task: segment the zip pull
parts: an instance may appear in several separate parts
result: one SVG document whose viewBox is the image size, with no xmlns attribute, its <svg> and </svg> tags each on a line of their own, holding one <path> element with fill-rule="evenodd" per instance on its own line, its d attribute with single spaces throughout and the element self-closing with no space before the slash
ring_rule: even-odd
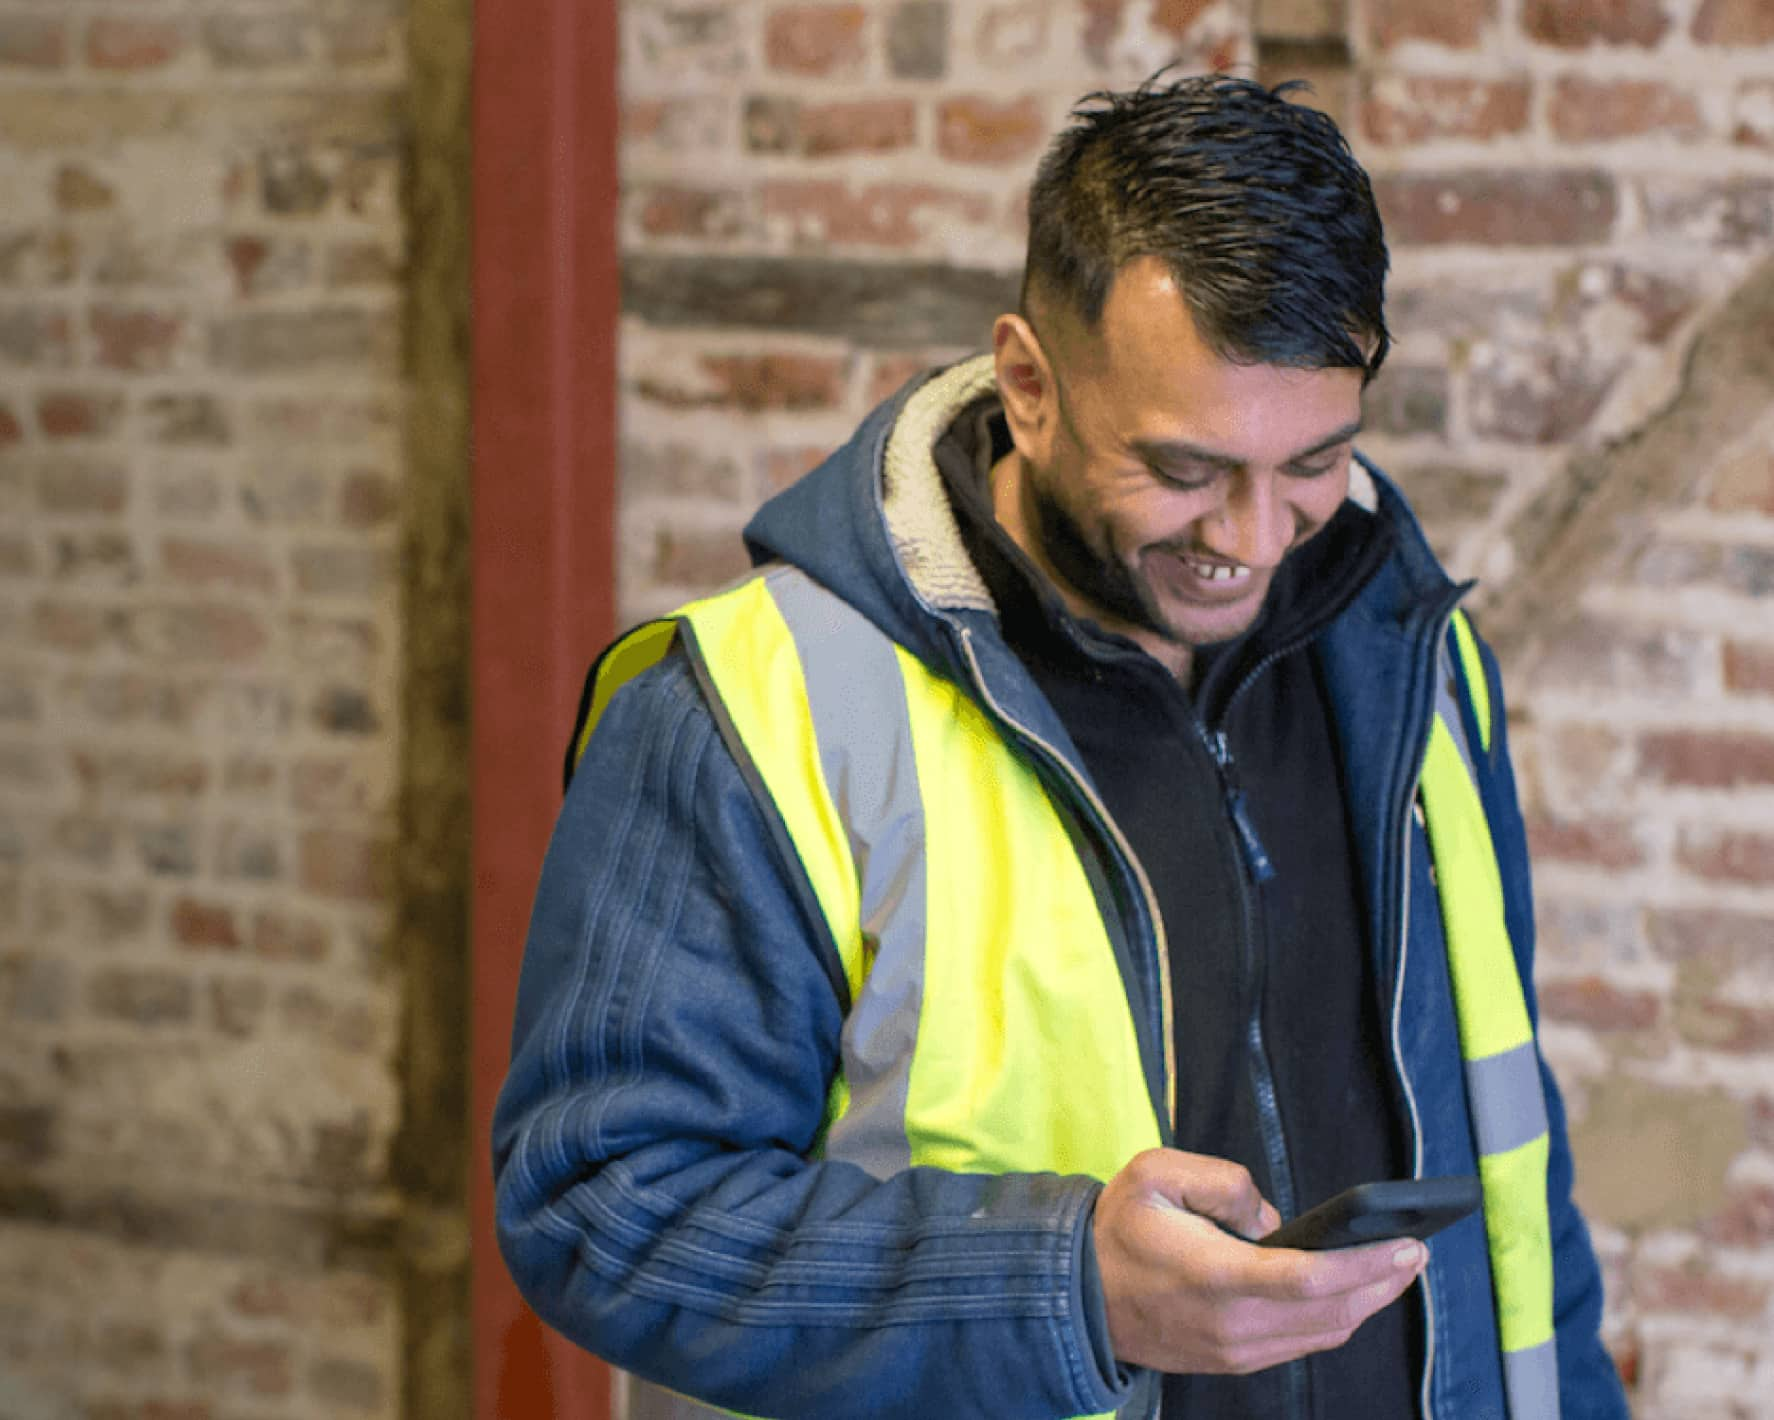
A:
<svg viewBox="0 0 1774 1420">
<path fill-rule="evenodd" d="M 1246 798 L 1236 779 L 1235 766 L 1226 735 L 1223 731 L 1209 733 L 1207 738 L 1220 771 L 1228 809 L 1248 868 L 1254 882 L 1260 885 L 1274 879 L 1275 869 L 1249 816 Z"/>
</svg>

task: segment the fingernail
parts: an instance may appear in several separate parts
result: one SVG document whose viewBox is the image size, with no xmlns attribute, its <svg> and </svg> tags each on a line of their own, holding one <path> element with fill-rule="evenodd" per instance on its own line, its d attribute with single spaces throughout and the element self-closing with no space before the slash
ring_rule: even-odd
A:
<svg viewBox="0 0 1774 1420">
<path fill-rule="evenodd" d="M 1393 1254 L 1394 1265 L 1401 1269 L 1417 1268 L 1426 1257 L 1426 1250 L 1421 1244 L 1413 1242 L 1400 1247 Z"/>
</svg>

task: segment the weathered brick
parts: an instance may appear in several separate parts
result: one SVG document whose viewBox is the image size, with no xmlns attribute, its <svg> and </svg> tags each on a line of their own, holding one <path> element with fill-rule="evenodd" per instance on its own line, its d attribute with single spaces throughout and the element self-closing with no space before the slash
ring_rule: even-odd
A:
<svg viewBox="0 0 1774 1420">
<path fill-rule="evenodd" d="M 0 951 L 0 1020 L 41 1025 L 55 1023 L 65 1018 L 73 995 L 72 965 L 65 957 Z"/>
<path fill-rule="evenodd" d="M 1744 1321 L 1758 1320 L 1770 1301 L 1771 1287 L 1766 1280 L 1722 1274 L 1698 1259 L 1681 1266 L 1658 1266 L 1641 1263 L 1632 1269 L 1632 1296 L 1635 1306 L 1651 1312 L 1670 1312 L 1685 1316 L 1712 1315 Z"/>
<path fill-rule="evenodd" d="M 1486 28 L 1496 19 L 1496 0 L 1371 0 L 1366 8 L 1372 41 L 1378 47 L 1387 48 L 1409 41 L 1422 41 L 1451 48 L 1470 49 L 1478 45 Z"/>
<path fill-rule="evenodd" d="M 898 79 L 938 79 L 947 72 L 950 25 L 950 8 L 947 0 L 905 0 L 890 12 L 887 24 L 887 51 L 890 71 Z"/>
<path fill-rule="evenodd" d="M 233 821 L 221 823 L 216 835 L 215 854 L 215 873 L 223 880 L 242 880 L 254 882 L 278 882 L 284 877 L 284 848 L 280 831 L 272 826 L 257 822 Z"/>
<path fill-rule="evenodd" d="M 220 68 L 259 70 L 299 65 L 308 58 L 304 37 L 304 17 L 299 14 L 274 14 L 265 15 L 212 14 L 204 19 L 201 31 L 202 44 L 211 61 Z"/>
<path fill-rule="evenodd" d="M 194 1017 L 196 994 L 192 980 L 186 975 L 157 968 L 114 965 L 99 968 L 89 975 L 85 995 L 88 1009 L 98 1016 L 147 1026 L 186 1024 Z"/>
<path fill-rule="evenodd" d="M 58 69 L 67 65 L 70 49 L 67 19 L 59 16 L 14 12 L 0 16 L 0 69 L 21 68 L 43 70 Z"/>
<path fill-rule="evenodd" d="M 1698 305 L 1699 295 L 1695 287 L 1684 279 L 1621 263 L 1615 263 L 1605 268 L 1605 283 L 1599 299 L 1615 302 L 1629 310 L 1635 319 L 1639 338 L 1653 344 L 1663 342 Z"/>
<path fill-rule="evenodd" d="M 278 1397 L 290 1394 L 293 1388 L 293 1363 L 289 1342 L 279 1339 L 261 1339 L 230 1336 L 217 1332 L 197 1337 L 185 1348 L 186 1367 L 191 1379 L 200 1385 L 215 1388 L 218 1393 Z"/>
<path fill-rule="evenodd" d="M 317 918 L 279 909 L 261 909 L 253 915 L 251 933 L 252 950 L 260 957 L 275 961 L 319 962 L 326 958 L 331 949 L 331 934 L 325 923 Z"/>
<path fill-rule="evenodd" d="M 23 232 L 0 232 L 0 289 L 21 289 L 40 292 L 68 285 L 77 276 L 79 267 L 79 245 L 73 233 L 63 230 L 34 230 Z M 0 310 L 0 323 L 6 319 L 6 313 Z"/>
<path fill-rule="evenodd" d="M 146 436 L 153 443 L 191 447 L 221 447 L 231 443 L 233 435 L 229 413 L 221 398 L 206 392 L 194 391 L 190 393 L 154 395 L 143 401 L 140 410 Z"/>
<path fill-rule="evenodd" d="M 1389 238 L 1395 243 L 1415 244 L 1468 243 L 1490 246 L 1561 246 L 1605 241 L 1611 234 L 1620 202 L 1611 175 L 1595 169 L 1562 170 L 1477 170 L 1439 174 L 1390 174 L 1375 179 L 1375 192 L 1386 221 Z"/>
<path fill-rule="evenodd" d="M 620 120 L 621 143 L 625 152 L 644 147 L 670 153 L 707 151 L 731 147 L 732 124 L 725 99 L 715 95 L 675 95 L 664 97 L 624 97 Z"/>
<path fill-rule="evenodd" d="M 54 1108 L 38 1104 L 22 1105 L 0 1103 L 0 1162 L 13 1165 L 41 1165 L 54 1152 L 59 1114 Z"/>
<path fill-rule="evenodd" d="M 1388 471 L 1410 498 L 1413 508 L 1428 527 L 1435 529 L 1479 521 L 1489 515 L 1509 483 L 1507 476 L 1499 471 L 1436 463 L 1423 465 L 1406 464 Z"/>
<path fill-rule="evenodd" d="M 9 579 L 20 579 L 34 577 L 38 574 L 38 559 L 36 543 L 29 534 L 0 531 L 0 576 Z"/>
<path fill-rule="evenodd" d="M 960 96 L 945 100 L 937 108 L 937 150 L 947 160 L 968 164 L 999 165 L 1024 162 L 1039 149 L 1046 135 L 1046 123 L 1039 101 L 1032 96 L 1003 100 L 981 96 Z"/>
<path fill-rule="evenodd" d="M 949 231 L 956 222 L 976 228 L 991 221 L 991 201 L 978 193 L 926 184 L 881 184 L 858 190 L 839 179 L 771 181 L 764 184 L 762 198 L 766 229 L 773 234 L 782 232 L 797 244 L 819 247 L 872 246 L 904 249 L 919 246 L 940 229 Z"/>
<path fill-rule="evenodd" d="M 1634 832 L 1634 822 L 1623 819 L 1588 818 L 1561 818 L 1541 815 L 1527 823 L 1531 851 L 1536 859 L 1612 869 L 1630 868 L 1643 865 L 1645 853 Z"/>
<path fill-rule="evenodd" d="M 390 313 L 349 308 L 313 308 L 294 311 L 263 311 L 220 319 L 210 327 L 209 356 L 212 367 L 250 374 L 291 373 L 328 368 L 357 369 L 372 366 L 393 370 L 399 350 L 398 320 Z"/>
<path fill-rule="evenodd" d="M 373 735 L 382 729 L 383 721 L 369 693 L 359 688 L 339 685 L 330 685 L 319 688 L 310 701 L 310 718 L 316 727 L 330 734 L 361 736 Z"/>
<path fill-rule="evenodd" d="M 0 401 L 0 451 L 21 442 L 25 437 L 24 427 L 11 407 Z"/>
<path fill-rule="evenodd" d="M 979 61 L 988 71 L 997 71 L 1006 66 L 1027 63 L 1046 50 L 1051 26 L 1052 7 L 1037 0 L 1006 0 L 1006 2 L 972 6 L 965 13 L 977 16 L 973 33 L 973 50 Z"/>
<path fill-rule="evenodd" d="M 136 853 L 142 868 L 152 876 L 186 878 L 194 876 L 198 869 L 198 828 L 192 821 L 139 824 L 134 831 Z"/>
<path fill-rule="evenodd" d="M 624 27 L 633 35 L 634 75 L 635 80 L 659 79 L 678 86 L 687 78 L 724 79 L 743 72 L 749 67 L 750 37 L 740 25 L 740 11 L 726 0 L 632 8 L 623 15 Z"/>
<path fill-rule="evenodd" d="M 1742 693 L 1774 695 L 1774 646 L 1736 641 L 1727 641 L 1723 647 L 1725 684 L 1729 690 Z"/>
<path fill-rule="evenodd" d="M 1540 980 L 1537 989 L 1542 1018 L 1586 1026 L 1599 1031 L 1640 1031 L 1652 1028 L 1660 1018 L 1662 999 L 1655 993 L 1643 990 L 1623 989 L 1601 976 L 1592 974 L 1574 978 L 1551 978 Z"/>
<path fill-rule="evenodd" d="M 716 531 L 662 528 L 655 534 L 649 574 L 653 581 L 667 585 L 690 588 L 711 588 L 729 581 L 748 569 L 750 561 L 736 530 Z"/>
<path fill-rule="evenodd" d="M 210 1023 L 222 1035 L 236 1039 L 249 1038 L 257 1033 L 269 1010 L 270 994 L 267 982 L 255 977 L 213 977 L 206 983 Z"/>
<path fill-rule="evenodd" d="M 298 842 L 299 886 L 318 897 L 377 903 L 386 897 L 392 878 L 392 848 L 386 840 L 359 833 L 329 828 L 310 828 L 301 832 Z"/>
<path fill-rule="evenodd" d="M 35 406 L 39 430 L 49 439 L 71 439 L 101 437 L 115 432 L 125 409 L 122 395 L 106 391 L 56 390 L 40 395 Z"/>
<path fill-rule="evenodd" d="M 101 304 L 92 307 L 87 323 L 94 343 L 94 360 L 102 368 L 129 373 L 165 371 L 173 365 L 185 326 L 185 316 L 175 311 Z"/>
<path fill-rule="evenodd" d="M 1585 142 L 1661 134 L 1689 140 L 1705 136 L 1705 124 L 1692 92 L 1652 80 L 1592 79 L 1581 75 L 1561 75 L 1553 91 L 1548 110 L 1549 120 L 1555 137 L 1566 142 Z"/>
<path fill-rule="evenodd" d="M 1734 92 L 1731 111 L 1731 131 L 1733 141 L 1740 145 L 1766 149 L 1774 148 L 1774 80 L 1758 80 L 1741 81 Z"/>
<path fill-rule="evenodd" d="M 133 72 L 160 69 L 173 62 L 183 50 L 186 39 L 185 29 L 177 21 L 119 15 L 95 17 L 88 25 L 85 48 L 87 63 L 98 70 Z"/>
<path fill-rule="evenodd" d="M 915 106 L 907 99 L 858 99 L 816 103 L 760 96 L 747 101 L 744 124 L 747 144 L 753 151 L 819 157 L 895 151 L 909 148 L 916 141 L 917 119 Z"/>
<path fill-rule="evenodd" d="M 1413 145 L 1437 139 L 1485 140 L 1524 132 L 1528 123 L 1531 86 L 1527 79 L 1489 81 L 1453 76 L 1385 75 L 1367 79 L 1361 108 L 1363 129 L 1373 142 L 1390 145 Z"/>
<path fill-rule="evenodd" d="M 143 619 L 144 638 L 156 654 L 182 661 L 199 662 L 248 662 L 257 658 L 269 644 L 269 632 L 264 618 L 255 609 L 222 603 L 183 603 L 152 608 Z"/>
<path fill-rule="evenodd" d="M 263 802 L 275 791 L 280 775 L 279 765 L 273 760 L 258 754 L 247 752 L 232 755 L 224 761 L 221 774 L 221 792 L 227 796 L 247 798 Z"/>
<path fill-rule="evenodd" d="M 57 170 L 53 186 L 55 205 L 61 212 L 73 214 L 110 210 L 116 206 L 116 194 L 113 187 L 84 165 L 75 163 L 64 163 Z"/>
<path fill-rule="evenodd" d="M 40 874 L 34 880 L 31 919 L 32 929 L 46 938 L 84 942 L 105 948 L 139 939 L 146 933 L 151 921 L 149 894 L 141 885 L 120 885 Z"/>
<path fill-rule="evenodd" d="M 160 565 L 167 578 L 181 586 L 201 588 L 221 588 L 256 594 L 267 594 L 278 589 L 277 571 L 263 550 L 253 544 L 236 541 L 209 541 L 177 536 L 162 538 L 160 546 Z"/>
<path fill-rule="evenodd" d="M 1648 234 L 1653 238 L 1729 248 L 1759 247 L 1774 237 L 1774 179 L 1747 175 L 1714 178 L 1658 177 L 1641 179 L 1639 186 Z"/>
<path fill-rule="evenodd" d="M 189 896 L 181 896 L 174 902 L 170 914 L 169 927 L 175 942 L 183 947 L 199 950 L 216 950 L 235 951 L 241 947 L 243 939 L 236 910 L 231 904 L 204 900 Z"/>
<path fill-rule="evenodd" d="M 399 56 L 404 35 L 403 16 L 364 14 L 326 20 L 319 26 L 319 37 L 328 64 L 345 68 L 368 68 L 385 64 Z"/>
<path fill-rule="evenodd" d="M 765 22 L 764 41 L 766 63 L 771 70 L 798 74 L 831 76 L 854 75 L 860 70 L 864 57 L 864 36 L 867 12 L 858 4 L 790 6 L 771 11 Z"/>
<path fill-rule="evenodd" d="M 1396 435 L 1429 434 L 1442 435 L 1446 429 L 1448 394 L 1448 374 L 1442 366 L 1418 366 L 1389 362 L 1363 395 L 1363 408 L 1368 427 Z"/>
<path fill-rule="evenodd" d="M 88 803 L 147 798 L 159 798 L 190 801 L 202 796 L 211 779 L 208 763 L 200 756 L 169 751 L 90 748 L 79 745 L 69 752 L 69 763 Z"/>
<path fill-rule="evenodd" d="M 310 1365 L 307 1378 L 308 1390 L 326 1406 L 329 1414 L 344 1412 L 381 1412 L 387 1387 L 382 1372 L 372 1365 L 361 1361 L 336 1356 L 319 1358 Z"/>
<path fill-rule="evenodd" d="M 291 564 L 296 590 L 303 595 L 353 598 L 368 601 L 389 594 L 393 589 L 397 570 L 392 552 L 380 547 L 349 544 L 327 546 L 299 546 L 291 552 Z"/>
<path fill-rule="evenodd" d="M 746 234 L 753 224 L 749 208 L 749 194 L 746 189 L 698 187 L 674 184 L 638 184 L 630 191 L 630 203 L 639 210 L 636 219 L 640 232 L 648 238 L 691 238 L 705 240 L 729 240 Z"/>
<path fill-rule="evenodd" d="M 642 375 L 637 392 L 646 400 L 673 408 L 728 407 L 750 413 L 771 410 L 791 412 L 838 408 L 842 401 L 848 364 L 842 357 L 775 353 L 756 355 L 703 355 L 697 362 L 697 377 L 693 384 Z"/>
<path fill-rule="evenodd" d="M 344 528 L 359 530 L 371 530 L 385 526 L 397 516 L 400 505 L 400 490 L 395 481 L 382 473 L 361 469 L 348 472 L 339 485 L 338 520 Z"/>
<path fill-rule="evenodd" d="M 99 530 L 57 533 L 50 540 L 50 574 L 56 581 L 108 585 L 119 589 L 135 586 L 141 580 L 141 567 L 134 539 L 125 533 Z"/>
<path fill-rule="evenodd" d="M 393 288 L 405 277 L 404 254 L 383 239 L 340 241 L 329 245 L 325 252 L 323 268 L 324 281 L 330 290 L 345 290 L 360 288 Z"/>
<path fill-rule="evenodd" d="M 1671 26 L 1662 0 L 1524 0 L 1521 22 L 1526 33 L 1538 41 L 1563 48 L 1580 49 L 1593 44 L 1651 47 L 1660 42 Z"/>
<path fill-rule="evenodd" d="M 1702 1229 L 1704 1235 L 1713 1241 L 1734 1246 L 1763 1247 L 1774 1242 L 1774 1187 L 1765 1183 L 1743 1182 L 1732 1187 L 1725 1205 Z"/>
<path fill-rule="evenodd" d="M 1682 830 L 1677 844 L 1677 858 L 1681 865 L 1699 877 L 1712 881 L 1764 885 L 1774 884 L 1774 836 L 1748 831 L 1716 830 L 1689 827 Z"/>
<path fill-rule="evenodd" d="M 1751 785 L 1774 785 L 1774 736 L 1717 730 L 1671 730 L 1642 734 L 1639 739 L 1639 761 L 1643 772 L 1654 780 L 1674 786 L 1723 789 Z"/>
<path fill-rule="evenodd" d="M 759 456 L 763 465 L 764 484 L 768 492 L 777 492 L 791 485 L 817 466 L 830 451 L 823 446 L 808 445 L 788 447 L 772 447 Z"/>
<path fill-rule="evenodd" d="M 1694 16 L 1692 31 L 1694 39 L 1701 44 L 1724 46 L 1756 46 L 1774 43 L 1774 9 L 1764 0 L 1703 0 Z"/>
<path fill-rule="evenodd" d="M 1675 1014 L 1676 1030 L 1685 1041 L 1705 1049 L 1738 1054 L 1762 1054 L 1774 1047 L 1774 1007 L 1715 998 L 1678 1002 Z"/>
<path fill-rule="evenodd" d="M 121 513 L 128 504 L 130 487 L 127 470 L 117 464 L 84 457 L 62 455 L 37 462 L 34 482 L 37 506 L 43 512 L 57 517 L 108 518 Z"/>
<path fill-rule="evenodd" d="M 228 238 L 223 247 L 226 263 L 234 275 L 236 295 L 247 297 L 304 290 L 313 284 L 314 262 L 312 246 L 305 240 L 247 235 Z"/>
<path fill-rule="evenodd" d="M 73 324 L 66 312 L 53 307 L 25 307 L 0 308 L 0 365 L 9 364 L 30 369 L 66 368 L 74 363 L 74 343 Z"/>
<path fill-rule="evenodd" d="M 1469 375 L 1469 422 L 1474 433 L 1514 443 L 1557 444 L 1574 438 L 1589 425 L 1619 375 L 1620 359 L 1599 357 L 1584 345 L 1564 339 L 1488 345 L 1474 357 Z"/>
<path fill-rule="evenodd" d="M 674 440 L 657 444 L 633 438 L 622 442 L 619 459 L 621 498 L 656 498 L 711 497 L 735 501 L 741 495 L 743 479 L 740 464 L 727 452 L 706 451 Z"/>
</svg>

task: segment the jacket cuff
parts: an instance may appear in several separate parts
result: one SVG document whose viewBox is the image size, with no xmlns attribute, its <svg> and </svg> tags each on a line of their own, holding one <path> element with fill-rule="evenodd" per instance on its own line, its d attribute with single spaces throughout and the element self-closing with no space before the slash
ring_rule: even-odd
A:
<svg viewBox="0 0 1774 1420">
<path fill-rule="evenodd" d="M 1097 1189 L 1081 1209 L 1074 1237 L 1072 1313 L 1076 1323 L 1076 1334 L 1082 1334 L 1085 1344 L 1081 1364 L 1086 1370 L 1085 1383 L 1097 1393 L 1089 1405 L 1090 1413 L 1117 1410 L 1126 1402 L 1143 1373 L 1143 1368 L 1125 1366 L 1117 1361 L 1112 1349 L 1104 1295 L 1094 1241 L 1094 1211 L 1101 1189 Z"/>
</svg>

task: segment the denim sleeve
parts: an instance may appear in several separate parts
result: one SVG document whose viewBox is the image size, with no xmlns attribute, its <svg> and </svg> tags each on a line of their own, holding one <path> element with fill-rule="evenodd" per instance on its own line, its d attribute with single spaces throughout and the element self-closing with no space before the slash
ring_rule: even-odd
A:
<svg viewBox="0 0 1774 1420">
<path fill-rule="evenodd" d="M 1618 1372 L 1599 1336 L 1604 1304 L 1601 1274 L 1585 1222 L 1572 1197 L 1573 1167 L 1561 1094 L 1543 1058 L 1540 1071 L 1546 1098 L 1550 1136 L 1548 1189 L 1554 1272 L 1554 1314 L 1559 1369 L 1561 1420 L 1626 1420 L 1628 1409 Z M 1501 683 L 1493 654 L 1485 646 L 1482 650 L 1492 709 L 1492 749 L 1480 779 L 1504 885 L 1506 919 L 1531 1017 L 1537 1030 L 1538 1014 L 1533 978 L 1535 930 L 1526 836 L 1510 760 Z"/>
<path fill-rule="evenodd" d="M 849 1164 L 811 1159 L 838 1061 L 842 1014 L 820 942 L 801 911 L 765 820 L 680 654 L 675 654 L 616 694 L 573 780 L 547 856 L 526 943 L 509 1072 L 496 1109 L 493 1138 L 498 1239 L 514 1279 L 539 1316 L 579 1344 L 640 1376 L 705 1402 L 756 1416 L 1071 1416 L 1116 1410 L 1130 1388 L 1102 1365 L 1101 1302 L 1087 1308 L 1082 1262 L 1096 1183 L 1052 1175 L 968 1176 L 919 1167 L 880 1181 Z"/>
</svg>

